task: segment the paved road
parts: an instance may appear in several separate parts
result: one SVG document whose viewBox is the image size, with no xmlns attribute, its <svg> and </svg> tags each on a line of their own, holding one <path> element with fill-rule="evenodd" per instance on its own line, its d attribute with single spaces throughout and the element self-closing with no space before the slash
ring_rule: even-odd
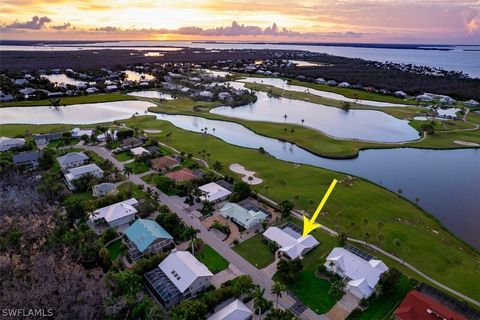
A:
<svg viewBox="0 0 480 320">
<path fill-rule="evenodd" d="M 150 188 L 158 194 L 159 201 L 168 206 L 172 212 L 174 212 L 187 224 L 199 231 L 197 236 L 221 255 L 232 265 L 241 272 L 250 276 L 253 281 L 265 289 L 265 297 L 273 302 L 277 300 L 270 292 L 274 282 L 262 271 L 256 268 L 206 229 L 197 218 L 195 218 L 192 214 L 185 210 L 183 204 L 168 196 L 155 187 L 149 185 L 143 181 L 139 175 L 128 175 L 128 180 L 135 184 Z M 88 146 L 84 145 L 79 147 L 96 153 L 103 158 L 110 160 L 121 172 L 124 168 L 124 165 L 112 156 L 111 152 L 102 147 L 94 146 Z M 286 293 L 279 300 L 279 305 L 286 310 L 290 308 L 297 302 Z M 308 308 L 301 315 L 301 319 L 315 320 L 326 319 L 324 316 L 318 315 Z"/>
</svg>

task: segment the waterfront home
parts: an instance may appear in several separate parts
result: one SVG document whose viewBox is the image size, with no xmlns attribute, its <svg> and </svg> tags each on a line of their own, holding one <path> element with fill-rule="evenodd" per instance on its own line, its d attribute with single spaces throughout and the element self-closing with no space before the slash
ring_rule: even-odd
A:
<svg viewBox="0 0 480 320">
<path fill-rule="evenodd" d="M 248 320 L 252 319 L 253 313 L 245 304 L 240 301 L 241 300 L 236 299 L 218 311 L 208 318 L 208 320 Z"/>
<path fill-rule="evenodd" d="M 183 168 L 181 169 L 176 171 L 172 171 L 165 174 L 165 176 L 175 181 L 176 182 L 189 181 L 197 179 L 198 177 L 195 173 L 195 172 L 187 168 Z"/>
<path fill-rule="evenodd" d="M 81 152 L 71 152 L 57 158 L 57 160 L 59 163 L 61 167 L 61 169 L 67 169 L 76 167 L 84 165 L 89 159 L 89 158 L 85 153 Z"/>
<path fill-rule="evenodd" d="M 103 170 L 99 168 L 96 164 L 90 164 L 82 166 L 68 169 L 64 176 L 68 187 L 72 190 L 75 190 L 74 181 L 83 177 L 84 176 L 89 174 L 95 177 L 100 178 L 103 176 Z"/>
<path fill-rule="evenodd" d="M 401 91 L 395 91 L 393 95 L 396 97 L 401 98 L 406 98 L 407 94 L 405 92 Z"/>
<path fill-rule="evenodd" d="M 105 132 L 96 136 L 96 139 L 101 142 L 103 142 L 110 138 L 116 141 L 117 137 L 118 130 L 110 130 L 110 129 Z"/>
<path fill-rule="evenodd" d="M 433 320 L 438 319 L 461 320 L 467 320 L 468 318 L 456 312 L 435 299 L 423 293 L 416 290 L 413 290 L 408 293 L 394 312 L 394 320 L 415 320 L 420 319 Z"/>
<path fill-rule="evenodd" d="M 327 83 L 329 86 L 336 86 L 337 84 L 338 83 L 334 80 L 328 80 Z"/>
<path fill-rule="evenodd" d="M 226 218 L 230 219 L 241 226 L 246 229 L 251 229 L 258 228 L 264 220 L 268 218 L 266 214 L 261 211 L 248 210 L 235 203 L 227 203 L 219 210 L 219 214 Z"/>
<path fill-rule="evenodd" d="M 423 95 L 418 95 L 416 98 L 417 101 L 425 102 L 429 102 L 433 101 L 433 99 L 430 95 L 422 94 Z"/>
<path fill-rule="evenodd" d="M 299 233 L 302 230 L 293 230 L 296 229 L 293 225 L 288 225 L 282 228 L 276 227 L 269 227 L 263 234 L 264 238 L 275 243 L 279 246 L 278 252 L 278 256 L 291 260 L 299 259 L 303 259 L 306 254 L 320 244 L 312 235 L 303 236 Z"/>
<path fill-rule="evenodd" d="M 107 85 L 105 88 L 106 91 L 109 92 L 113 92 L 118 90 L 118 86 L 114 84 L 109 84 L 111 85 Z"/>
<path fill-rule="evenodd" d="M 14 154 L 13 157 L 13 162 L 15 166 L 22 166 L 28 168 L 33 168 L 37 167 L 39 163 L 39 159 L 42 155 L 43 153 L 39 151 L 26 151 L 18 154 Z"/>
<path fill-rule="evenodd" d="M 341 247 L 335 247 L 326 258 L 325 266 L 327 270 L 336 274 L 347 280 L 346 290 L 361 299 L 370 297 L 373 293 L 382 273 L 386 272 L 388 268 L 381 260 L 377 260 L 372 257 L 366 255 L 362 255 L 363 257 Z"/>
<path fill-rule="evenodd" d="M 75 128 L 71 130 L 71 134 L 72 138 L 80 138 L 85 135 L 90 138 L 93 134 L 94 130 L 92 129 L 85 129 Z"/>
<path fill-rule="evenodd" d="M 218 99 L 222 101 L 228 101 L 232 100 L 232 97 L 230 93 L 228 92 L 220 92 L 218 95 Z"/>
<path fill-rule="evenodd" d="M 102 197 L 108 195 L 112 195 L 117 193 L 117 185 L 114 183 L 99 183 L 101 184 L 94 185 L 92 188 L 92 195 L 97 198 Z"/>
<path fill-rule="evenodd" d="M 180 161 L 172 157 L 168 156 L 163 156 L 158 158 L 152 159 L 150 163 L 152 168 L 153 169 L 159 172 L 162 172 L 167 171 L 179 166 L 180 165 Z"/>
<path fill-rule="evenodd" d="M 100 90 L 95 87 L 90 87 L 86 89 L 86 92 L 89 94 L 93 94 L 99 92 Z"/>
<path fill-rule="evenodd" d="M 227 199 L 231 192 L 223 187 L 214 182 L 213 182 L 206 184 L 199 187 L 200 191 L 202 191 L 202 195 L 200 196 L 200 200 L 204 201 L 213 202 L 219 202 L 224 200 Z"/>
<path fill-rule="evenodd" d="M 6 102 L 13 101 L 14 99 L 14 98 L 11 94 L 7 94 L 1 91 L 0 92 L 0 102 Z"/>
<path fill-rule="evenodd" d="M 21 138 L 16 138 L 0 137 L 0 152 L 5 151 L 7 151 L 13 148 L 16 148 L 25 145 L 25 139 Z"/>
<path fill-rule="evenodd" d="M 124 232 L 129 250 L 129 256 L 132 261 L 136 261 L 137 260 L 146 254 L 151 254 L 167 250 L 168 249 L 174 247 L 173 237 L 162 227 L 158 223 L 153 220 L 143 219 L 138 219 Z"/>
<path fill-rule="evenodd" d="M 342 82 L 338 84 L 338 87 L 345 88 L 349 88 L 352 86 L 347 82 Z"/>
<path fill-rule="evenodd" d="M 135 220 L 135 215 L 137 212 L 136 206 L 138 205 L 138 201 L 134 198 L 130 198 L 130 199 L 97 209 L 90 215 L 89 219 L 90 221 L 99 224 L 106 223 L 109 227 L 114 228 L 122 226 L 130 223 Z"/>
<path fill-rule="evenodd" d="M 167 309 L 179 303 L 183 300 L 193 298 L 210 286 L 213 275 L 204 264 L 199 261 L 188 251 L 178 251 L 174 249 L 167 258 L 160 263 L 158 267 L 144 275 L 148 287 L 162 305 Z"/>
<path fill-rule="evenodd" d="M 479 106 L 479 102 L 476 101 L 472 99 L 464 102 L 464 106 L 469 107 L 474 107 L 474 108 Z"/>
<path fill-rule="evenodd" d="M 315 82 L 318 84 L 327 84 L 327 81 L 323 78 L 318 78 L 314 80 L 316 81 Z"/>
<path fill-rule="evenodd" d="M 213 97 L 213 93 L 209 91 L 203 90 L 205 91 L 201 91 L 198 96 L 200 100 L 201 99 L 206 100 L 211 100 Z"/>
</svg>

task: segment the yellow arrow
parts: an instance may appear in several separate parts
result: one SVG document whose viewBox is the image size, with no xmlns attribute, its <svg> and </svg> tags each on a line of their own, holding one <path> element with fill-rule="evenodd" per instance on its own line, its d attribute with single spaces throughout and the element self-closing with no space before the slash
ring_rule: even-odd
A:
<svg viewBox="0 0 480 320">
<path fill-rule="evenodd" d="M 303 216 L 304 225 L 303 228 L 303 236 L 307 235 L 312 231 L 317 228 L 321 225 L 315 222 L 320 212 L 327 200 L 334 188 L 338 180 L 334 179 L 329 187 L 327 191 L 316 210 L 310 220 L 305 216 Z"/>
</svg>

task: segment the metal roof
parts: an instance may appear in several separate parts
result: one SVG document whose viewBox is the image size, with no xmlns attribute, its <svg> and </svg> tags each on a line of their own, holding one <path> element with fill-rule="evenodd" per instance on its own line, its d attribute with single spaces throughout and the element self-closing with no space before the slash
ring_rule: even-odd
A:
<svg viewBox="0 0 480 320">
<path fill-rule="evenodd" d="M 153 220 L 143 219 L 137 219 L 125 232 L 125 234 L 131 242 L 133 242 L 139 251 L 142 252 L 146 250 L 152 243 L 158 239 L 174 239 L 166 230 Z"/>
</svg>

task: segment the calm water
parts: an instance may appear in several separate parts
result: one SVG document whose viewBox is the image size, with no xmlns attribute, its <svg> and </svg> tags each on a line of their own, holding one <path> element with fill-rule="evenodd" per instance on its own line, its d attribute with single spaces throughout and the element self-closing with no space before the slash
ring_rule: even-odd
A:
<svg viewBox="0 0 480 320">
<path fill-rule="evenodd" d="M 327 168 L 363 177 L 394 191 L 402 188 L 404 196 L 413 201 L 416 197 L 420 197 L 420 205 L 433 214 L 449 229 L 463 239 L 476 247 L 480 247 L 480 238 L 478 232 L 480 225 L 480 198 L 477 193 L 480 188 L 480 149 L 467 149 L 440 151 L 417 149 L 391 149 L 362 151 L 357 159 L 345 160 L 333 160 L 320 157 L 294 145 L 258 135 L 239 124 L 190 116 L 155 114 L 158 119 L 168 121 L 180 128 L 196 132 L 206 127 L 211 134 L 215 127 L 215 136 L 230 144 L 255 149 L 262 147 L 271 155 L 281 160 Z M 54 123 L 81 124 L 91 124 L 128 118 L 135 113 L 144 114 L 146 109 L 153 104 L 142 101 L 123 101 L 119 102 L 76 105 L 55 109 L 48 107 L 20 107 L 0 109 L 0 124 L 11 123 L 49 124 Z"/>
<path fill-rule="evenodd" d="M 353 110 L 345 111 L 339 108 L 325 106 L 292 99 L 278 98 L 269 98 L 267 94 L 262 92 L 256 92 L 258 100 L 252 104 L 233 108 L 229 107 L 218 107 L 211 110 L 210 112 L 231 117 L 251 120 L 284 123 L 285 121 L 284 115 L 287 115 L 286 123 L 302 125 L 302 119 L 305 121 L 303 125 L 339 138 L 354 139 L 383 142 L 397 142 L 414 140 L 419 138 L 418 132 L 408 124 L 408 121 L 398 119 L 383 112 L 371 110 Z"/>
<path fill-rule="evenodd" d="M 31 124 L 55 124 L 59 123 L 74 124 L 90 124 L 125 119 L 131 117 L 134 113 L 144 114 L 145 110 L 154 104 L 143 101 L 120 101 L 116 102 L 110 102 L 87 104 L 81 104 L 58 108 L 48 107 L 16 107 L 0 108 L 0 124 L 14 123 Z"/>
<path fill-rule="evenodd" d="M 169 100 L 173 100 L 174 98 L 173 96 L 167 93 L 164 93 L 160 91 L 154 90 L 147 90 L 143 91 L 136 91 L 128 93 L 127 95 L 146 98 L 152 98 Z"/>
<path fill-rule="evenodd" d="M 378 107 L 404 107 L 407 105 L 401 104 L 397 104 L 377 101 L 356 99 L 352 99 L 336 93 L 308 88 L 301 86 L 293 85 L 289 85 L 286 80 L 275 78 L 266 78 L 247 77 L 240 79 L 241 82 L 256 83 L 274 86 L 275 87 L 289 91 L 306 92 L 319 96 L 331 99 L 348 102 L 355 102 L 366 105 Z"/>
<path fill-rule="evenodd" d="M 61 83 L 72 85 L 78 85 L 84 83 L 83 81 L 80 81 L 67 76 L 66 74 L 53 74 L 49 75 L 42 75 L 42 78 L 45 78 L 47 79 L 52 83 L 62 84 Z"/>
<path fill-rule="evenodd" d="M 136 72 L 137 71 L 126 70 L 122 72 L 124 72 L 127 76 L 127 79 L 132 81 L 151 80 L 155 79 L 155 77 L 149 74 Z"/>
<path fill-rule="evenodd" d="M 297 50 L 325 53 L 339 56 L 384 62 L 388 61 L 401 63 L 421 65 L 459 71 L 466 73 L 473 77 L 480 77 L 480 51 L 470 51 L 473 50 L 479 50 L 480 46 L 453 46 L 451 51 L 429 50 L 399 49 L 375 48 L 369 48 L 334 46 L 324 46 L 269 44 L 235 43 L 197 43 L 186 41 L 125 41 L 121 42 L 117 42 L 81 44 L 63 44 L 43 46 L 0 46 L 0 50 L 17 50 L 24 51 L 53 50 L 57 51 L 66 50 L 82 50 L 107 48 L 114 49 L 134 48 L 138 50 L 152 50 L 153 48 L 164 51 L 169 50 L 179 50 L 176 48 L 154 48 L 158 46 L 187 47 L 213 49 L 264 49 Z"/>
<path fill-rule="evenodd" d="M 419 196 L 421 206 L 429 212 L 433 214 L 450 230 L 461 238 L 480 249 L 480 238 L 478 232 L 480 225 L 480 198 L 477 193 L 480 188 L 480 149 L 436 150 L 415 149 L 405 148 L 361 151 L 358 158 L 347 160 L 333 160 L 320 157 L 294 145 L 258 135 L 238 124 L 189 116 L 173 115 L 157 115 L 158 119 L 169 121 L 176 126 L 183 129 L 197 132 L 206 127 L 211 134 L 215 127 L 215 136 L 233 145 L 256 149 L 262 147 L 275 158 L 292 162 L 316 166 L 347 173 L 362 177 L 381 185 L 395 192 L 399 189 L 403 189 L 403 196 L 413 201 Z"/>
</svg>

